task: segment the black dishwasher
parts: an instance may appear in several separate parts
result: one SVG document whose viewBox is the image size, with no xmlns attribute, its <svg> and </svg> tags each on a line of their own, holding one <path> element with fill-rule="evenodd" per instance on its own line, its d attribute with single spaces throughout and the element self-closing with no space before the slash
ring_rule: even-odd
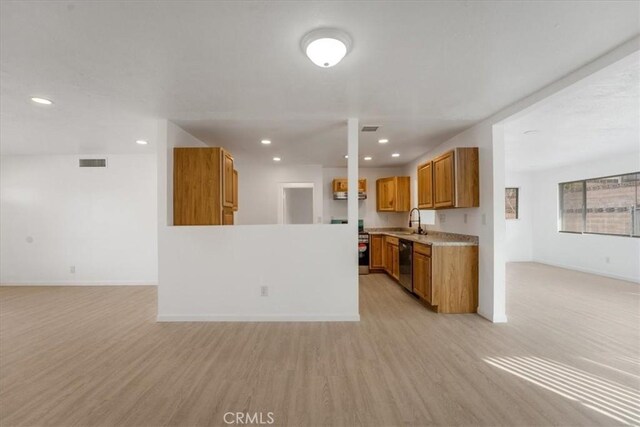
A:
<svg viewBox="0 0 640 427">
<path fill-rule="evenodd" d="M 409 292 L 413 292 L 412 275 L 412 242 L 407 240 L 399 239 L 399 280 L 401 285 L 406 288 Z"/>
</svg>

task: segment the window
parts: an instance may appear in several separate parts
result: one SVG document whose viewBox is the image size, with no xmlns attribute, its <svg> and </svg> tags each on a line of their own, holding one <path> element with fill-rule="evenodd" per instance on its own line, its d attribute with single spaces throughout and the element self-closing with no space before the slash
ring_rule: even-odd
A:
<svg viewBox="0 0 640 427">
<path fill-rule="evenodd" d="M 559 184 L 560 206 L 560 231 L 567 232 L 620 235 L 629 236 L 640 236 L 640 173 L 628 174 L 584 180 Z"/>
<path fill-rule="evenodd" d="M 505 215 L 506 219 L 518 219 L 519 192 L 519 188 L 505 188 Z"/>
</svg>

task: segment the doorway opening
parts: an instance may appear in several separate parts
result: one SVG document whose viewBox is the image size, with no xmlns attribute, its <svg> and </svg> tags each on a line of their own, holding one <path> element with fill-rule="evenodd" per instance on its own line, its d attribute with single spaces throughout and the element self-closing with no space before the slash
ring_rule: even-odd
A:
<svg viewBox="0 0 640 427">
<path fill-rule="evenodd" d="M 314 207 L 314 193 L 315 189 L 313 183 L 286 183 L 280 185 L 279 198 L 280 196 L 278 218 L 280 224 L 313 224 L 315 216 Z"/>
</svg>

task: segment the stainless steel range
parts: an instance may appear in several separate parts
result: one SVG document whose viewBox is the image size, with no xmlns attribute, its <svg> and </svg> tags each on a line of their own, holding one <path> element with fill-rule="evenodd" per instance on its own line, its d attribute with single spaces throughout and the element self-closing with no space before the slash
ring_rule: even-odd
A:
<svg viewBox="0 0 640 427">
<path fill-rule="evenodd" d="M 359 274 L 369 274 L 369 246 L 370 248 L 369 239 L 369 234 L 360 230 L 358 237 L 358 246 L 359 262 L 358 260 L 359 268 Z"/>
</svg>

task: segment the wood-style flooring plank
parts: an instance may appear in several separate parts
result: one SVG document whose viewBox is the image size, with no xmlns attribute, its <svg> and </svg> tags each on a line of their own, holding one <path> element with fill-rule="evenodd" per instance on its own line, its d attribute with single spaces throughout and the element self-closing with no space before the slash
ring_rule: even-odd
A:
<svg viewBox="0 0 640 427">
<path fill-rule="evenodd" d="M 515 263 L 507 268 L 507 301 L 509 324 L 492 324 L 476 315 L 444 315 L 429 311 L 384 274 L 360 276 L 361 322 L 241 323 L 156 323 L 156 287 L 0 287 L 0 426 L 221 426 L 225 412 L 273 412 L 276 425 L 307 426 L 480 425 L 484 426 L 581 425 L 631 425 L 640 423 L 640 288 L 637 284 L 531 263 Z"/>
</svg>

